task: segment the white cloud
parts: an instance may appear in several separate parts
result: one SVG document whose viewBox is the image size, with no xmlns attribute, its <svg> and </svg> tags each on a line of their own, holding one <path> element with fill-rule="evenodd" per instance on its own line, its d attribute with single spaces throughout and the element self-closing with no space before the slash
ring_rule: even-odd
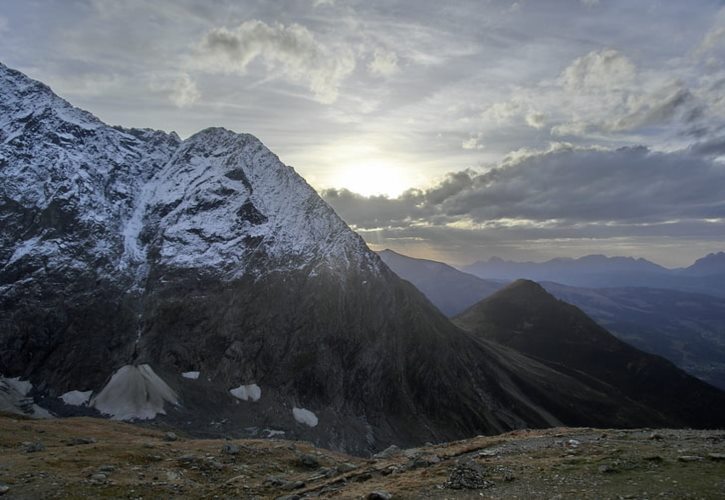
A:
<svg viewBox="0 0 725 500">
<path fill-rule="evenodd" d="M 467 139 L 462 142 L 461 147 L 466 150 L 480 150 L 485 148 L 484 144 L 481 141 L 482 137 L 481 133 L 477 135 L 473 135 Z"/>
<path fill-rule="evenodd" d="M 388 77 L 393 75 L 399 72 L 398 59 L 397 55 L 393 52 L 382 49 L 376 49 L 373 54 L 373 58 L 368 67 L 371 73 L 379 76 Z"/>
<path fill-rule="evenodd" d="M 636 66 L 625 56 L 612 48 L 598 51 L 593 51 L 577 59 L 566 68 L 560 76 L 559 81 L 564 88 L 570 91 L 582 93 L 594 93 L 617 90 L 632 84 L 636 75 Z"/>
<path fill-rule="evenodd" d="M 548 94 L 552 104 L 558 107 L 559 123 L 552 128 L 552 134 L 562 136 L 579 136 L 595 133 L 624 133 L 651 127 L 667 127 L 673 125 L 676 119 L 680 127 L 686 128 L 702 116 L 704 108 L 685 82 L 667 77 L 655 71 L 642 72 L 624 55 L 612 48 L 591 52 L 577 59 L 562 72 L 556 81 L 557 86 Z"/>
<path fill-rule="evenodd" d="M 291 83 L 305 85 L 319 102 L 330 103 L 336 101 L 342 81 L 351 74 L 356 65 L 354 54 L 346 45 L 326 45 L 320 41 L 306 28 L 298 24 L 285 25 L 280 23 L 269 24 L 258 20 L 250 20 L 242 23 L 234 29 L 216 28 L 207 33 L 200 44 L 196 62 L 199 67 L 210 71 L 243 74 L 247 72 L 249 64 L 256 59 L 261 60 L 271 76 L 285 79 Z"/>
<path fill-rule="evenodd" d="M 186 73 L 183 73 L 174 79 L 164 79 L 157 75 L 153 76 L 149 85 L 151 90 L 166 93 L 173 104 L 180 108 L 184 108 L 194 104 L 200 99 L 201 94 L 194 80 Z"/>
<path fill-rule="evenodd" d="M 489 122 L 498 125 L 516 125 L 524 123 L 530 127 L 537 129 L 542 129 L 546 124 L 546 115 L 534 108 L 534 106 L 525 95 L 517 95 L 507 101 L 497 102 L 489 106 L 482 112 L 481 117 L 485 122 Z"/>
<path fill-rule="evenodd" d="M 546 119 L 545 114 L 533 111 L 526 115 L 525 119 L 527 124 L 531 127 L 537 129 L 541 129 L 546 125 L 545 121 Z"/>
<path fill-rule="evenodd" d="M 490 121 L 499 124 L 510 122 L 515 117 L 521 115 L 524 110 L 524 105 L 518 99 L 512 99 L 510 100 L 501 102 L 497 102 L 489 106 L 482 112 L 481 117 L 486 121 Z"/>
<path fill-rule="evenodd" d="M 721 47 L 725 42 L 725 26 L 716 26 L 706 33 L 701 43 L 697 48 L 695 52 L 696 56 L 703 56 L 717 47 Z"/>
<path fill-rule="evenodd" d="M 583 5 L 587 7 L 593 7 L 599 4 L 600 2 L 600 0 L 580 0 Z"/>
<path fill-rule="evenodd" d="M 201 96 L 201 94 L 196 84 L 188 74 L 182 74 L 176 81 L 171 89 L 170 98 L 175 105 L 179 107 L 185 107 L 193 104 L 197 102 Z"/>
</svg>

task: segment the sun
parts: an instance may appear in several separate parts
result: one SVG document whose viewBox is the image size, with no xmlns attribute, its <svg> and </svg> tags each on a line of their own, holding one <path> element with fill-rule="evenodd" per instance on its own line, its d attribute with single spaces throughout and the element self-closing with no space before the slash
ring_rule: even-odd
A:
<svg viewBox="0 0 725 500">
<path fill-rule="evenodd" d="M 390 162 L 383 160 L 364 160 L 347 164 L 339 168 L 333 178 L 334 187 L 344 188 L 364 196 L 382 195 L 392 198 L 397 197 L 413 185 L 411 180 L 406 174 L 404 169 Z"/>
</svg>

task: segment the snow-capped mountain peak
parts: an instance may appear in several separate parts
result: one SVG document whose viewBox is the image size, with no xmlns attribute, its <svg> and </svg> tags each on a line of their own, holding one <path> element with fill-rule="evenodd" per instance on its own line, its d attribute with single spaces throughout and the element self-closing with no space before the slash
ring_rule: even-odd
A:
<svg viewBox="0 0 725 500">
<path fill-rule="evenodd" d="M 96 269 L 100 266 L 110 275 L 127 274 L 139 286 L 152 268 L 203 268 L 231 278 L 250 272 L 258 273 L 281 267 L 303 267 L 322 263 L 334 267 L 351 259 L 376 267 L 364 244 L 293 170 L 285 165 L 255 137 L 219 128 L 208 128 L 182 142 L 175 133 L 107 126 L 88 112 L 75 108 L 44 85 L 6 67 L 0 65 L 0 157 L 3 205 L 12 200 L 12 209 L 2 214 L 10 230 L 0 242 L 0 269 L 21 265 Z M 27 220 L 31 211 L 40 222 Z"/>
</svg>

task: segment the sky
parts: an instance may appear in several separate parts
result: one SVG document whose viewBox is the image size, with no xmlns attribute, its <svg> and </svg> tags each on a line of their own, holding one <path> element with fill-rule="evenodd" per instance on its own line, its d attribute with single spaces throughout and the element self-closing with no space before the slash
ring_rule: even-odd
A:
<svg viewBox="0 0 725 500">
<path fill-rule="evenodd" d="M 50 85 L 58 94 L 111 124 L 172 130 L 185 137 L 212 125 L 255 134 L 286 163 L 294 167 L 374 249 L 391 248 L 410 255 L 461 264 L 496 256 L 520 261 L 592 254 L 642 256 L 667 266 L 686 265 L 708 252 L 725 250 L 725 1 L 642 0 L 396 1 L 368 0 L 0 0 L 0 61 Z"/>
</svg>

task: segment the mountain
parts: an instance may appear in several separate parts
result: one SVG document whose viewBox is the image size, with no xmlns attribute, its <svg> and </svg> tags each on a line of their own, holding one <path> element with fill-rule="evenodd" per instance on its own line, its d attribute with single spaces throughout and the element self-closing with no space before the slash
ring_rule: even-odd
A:
<svg viewBox="0 0 725 500">
<path fill-rule="evenodd" d="M 641 258 L 637 259 L 628 257 L 607 257 L 599 255 L 591 255 L 576 259 L 558 258 L 539 263 L 531 262 L 513 262 L 494 257 L 486 261 L 478 261 L 461 269 L 484 279 L 505 280 L 509 281 L 522 278 L 540 282 L 547 281 L 578 287 L 593 288 L 616 287 L 642 287 L 670 289 L 725 297 L 725 266 L 723 262 L 723 253 L 711 255 L 684 269 L 668 269 Z"/>
<path fill-rule="evenodd" d="M 644 351 L 662 356 L 691 374 L 725 391 L 725 298 L 675 290 L 635 287 L 611 288 L 590 288 L 574 287 L 551 282 L 541 282 L 542 286 L 554 296 L 580 308 L 588 315 L 618 338 Z M 387 249 L 379 254 L 396 274 L 412 283 L 421 291 L 442 311 L 451 318 L 507 284 L 485 280 L 457 270 L 443 263 L 408 257 Z"/>
<path fill-rule="evenodd" d="M 479 261 L 463 267 L 464 271 L 483 277 L 494 279 L 514 279 L 531 277 L 541 280 L 547 279 L 552 280 L 556 277 L 562 275 L 568 276 L 597 275 L 608 273 L 655 273 L 666 272 L 667 269 L 645 259 L 626 257 L 608 257 L 601 255 L 589 255 L 577 259 L 567 258 L 556 258 L 542 263 L 530 262 L 515 262 L 493 257 L 486 261 Z"/>
<path fill-rule="evenodd" d="M 687 374 L 659 356 L 645 353 L 619 340 L 596 323 L 578 308 L 557 299 L 538 284 L 527 280 L 519 280 L 478 303 L 456 318 L 455 322 L 466 330 L 511 348 L 595 386 L 607 386 L 656 413 L 669 415 L 707 427 L 722 427 L 725 423 L 725 393 Z"/>
<path fill-rule="evenodd" d="M 449 318 L 462 312 L 474 303 L 500 289 L 503 285 L 494 281 L 484 280 L 472 275 L 460 271 L 446 264 L 431 260 L 412 258 L 387 249 L 377 253 L 381 258 L 397 275 L 413 284 L 435 305 Z"/>
<path fill-rule="evenodd" d="M 395 444 L 409 445 L 524 427 L 543 427 L 571 423 L 626 426 L 676 422 L 639 412 L 639 408 L 506 348 L 472 336 L 451 324 L 421 293 L 390 270 L 292 168 L 286 166 L 255 137 L 218 128 L 206 129 L 182 141 L 175 133 L 111 127 L 55 95 L 48 87 L 0 64 L 0 336 L 0 372 L 3 384 L 2 403 L 22 412 L 35 404 L 57 415 L 103 415 L 122 420 L 149 419 L 199 435 L 256 436 L 278 435 L 363 454 Z"/>
<path fill-rule="evenodd" d="M 608 288 L 592 289 L 571 287 L 554 283 L 544 282 L 542 286 L 549 292 L 560 299 L 577 306 L 618 338 L 642 350 L 664 357 L 689 373 L 725 391 L 725 299 L 717 297 L 674 290 L 643 288 Z"/>
<path fill-rule="evenodd" d="M 725 277 L 725 252 L 719 252 L 715 253 L 711 253 L 704 257 L 697 260 L 690 266 L 682 270 L 683 274 L 696 276 L 711 275 L 720 275 Z"/>
</svg>

